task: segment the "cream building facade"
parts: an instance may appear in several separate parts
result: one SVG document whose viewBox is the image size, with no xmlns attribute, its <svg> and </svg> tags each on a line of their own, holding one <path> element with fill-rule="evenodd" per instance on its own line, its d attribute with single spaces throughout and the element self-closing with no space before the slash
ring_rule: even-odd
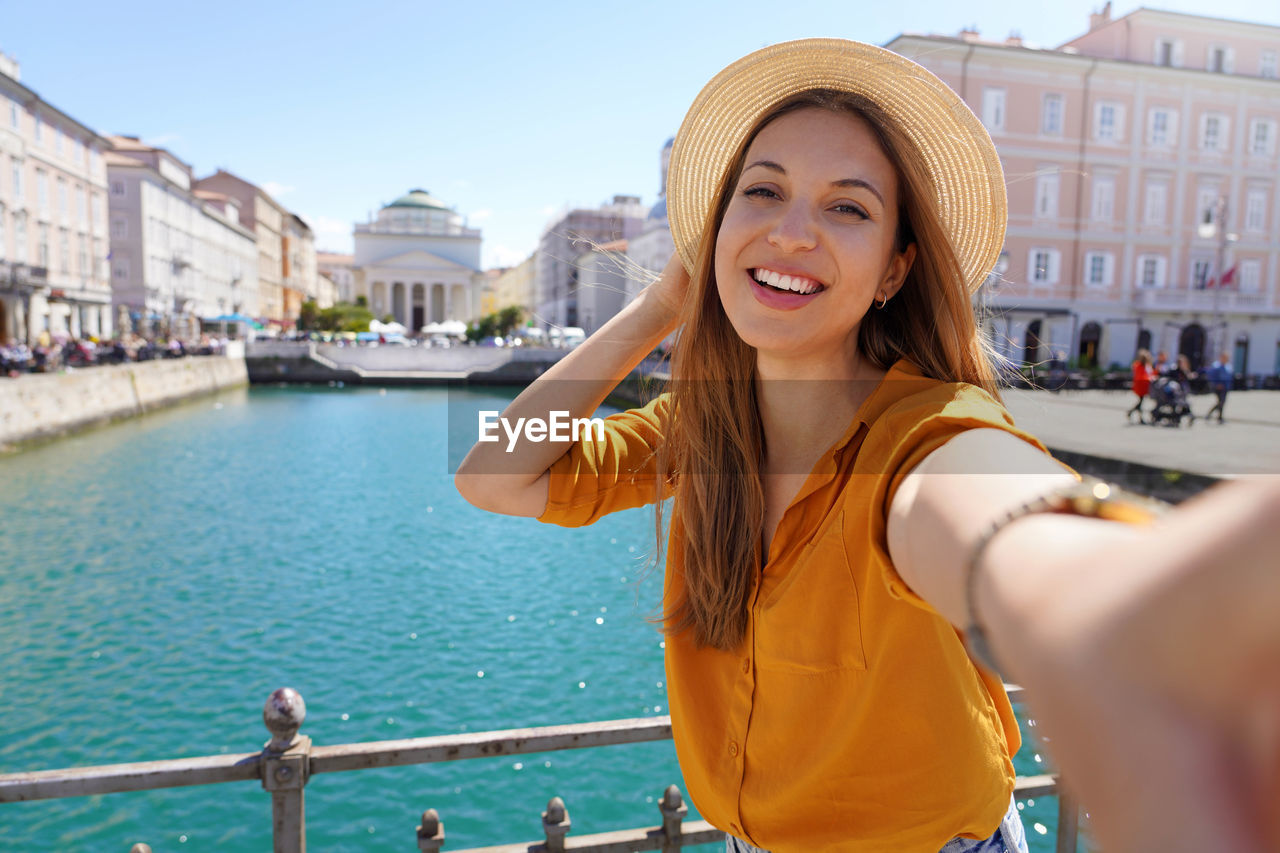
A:
<svg viewBox="0 0 1280 853">
<path fill-rule="evenodd" d="M 355 303 L 355 279 L 353 265 L 353 255 L 341 253 L 323 252 L 316 252 L 316 259 L 318 274 L 328 277 L 333 283 L 335 287 L 334 296 L 335 301 Z"/>
<path fill-rule="evenodd" d="M 1108 7 L 1091 17 L 1089 32 L 1055 49 L 1031 49 L 1015 39 L 993 44 L 968 31 L 957 37 L 902 35 L 886 46 L 925 65 L 961 94 L 986 125 L 999 150 L 1009 189 L 1009 230 L 1001 263 L 979 297 L 994 311 L 993 330 L 1000 346 L 1017 362 L 1040 362 L 1059 353 L 1082 364 L 1129 364 L 1137 347 L 1187 354 L 1196 366 L 1205 365 L 1225 348 L 1239 374 L 1264 377 L 1280 372 L 1280 79 L 1280 28 L 1148 9 L 1113 20 Z"/>
<path fill-rule="evenodd" d="M 366 296 L 371 311 L 380 319 L 389 316 L 415 333 L 427 324 L 448 321 L 470 321 L 478 316 L 486 277 L 480 268 L 481 230 L 467 227 L 462 216 L 425 190 L 415 189 L 382 208 L 371 222 L 355 225 L 353 265 L 356 297 Z"/>
<path fill-rule="evenodd" d="M 283 317 L 293 320 L 299 316 L 302 302 L 309 300 L 319 302 L 321 297 L 317 275 L 317 261 L 313 231 L 305 221 L 295 213 L 289 212 L 283 218 L 281 253 L 282 259 L 282 283 Z"/>
<path fill-rule="evenodd" d="M 611 202 L 595 208 L 579 208 L 568 210 L 553 219 L 540 238 L 534 274 L 535 304 L 535 323 L 544 329 L 579 326 L 581 322 L 579 299 L 580 273 L 576 261 L 582 254 L 607 243 L 632 238 L 641 232 L 647 211 L 637 196 L 616 195 Z"/>
<path fill-rule="evenodd" d="M 259 312 L 256 316 L 277 327 L 290 326 L 296 319 L 296 313 L 291 316 L 286 314 L 284 287 L 284 238 L 286 222 L 289 212 L 261 188 L 225 170 L 219 170 L 214 174 L 194 182 L 193 188 L 219 193 L 235 200 L 238 205 L 241 224 L 254 233 L 257 250 Z"/>
<path fill-rule="evenodd" d="M 0 53 L 0 338 L 34 342 L 45 331 L 80 337 L 111 337 L 114 327 L 107 264 L 106 202 L 107 180 L 104 155 L 109 141 L 62 111 L 20 82 L 20 64 Z"/>
<path fill-rule="evenodd" d="M 165 149 L 148 145 L 133 137 L 112 136 L 112 150 L 106 153 L 109 190 L 110 267 L 113 296 L 119 318 L 128 320 L 131 329 L 148 336 L 192 336 L 199 331 L 199 320 L 234 313 L 254 316 L 258 313 L 257 252 L 254 233 L 240 224 L 238 203 L 224 195 L 192 189 L 192 168 Z"/>
</svg>

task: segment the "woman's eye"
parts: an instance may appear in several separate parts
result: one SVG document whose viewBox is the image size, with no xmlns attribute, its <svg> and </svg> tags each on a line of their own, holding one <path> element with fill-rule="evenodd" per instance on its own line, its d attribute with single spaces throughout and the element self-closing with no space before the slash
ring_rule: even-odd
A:
<svg viewBox="0 0 1280 853">
<path fill-rule="evenodd" d="M 834 212 L 844 215 L 862 219 L 868 218 L 868 214 L 860 206 L 852 204 L 840 204 L 833 207 Z"/>
<path fill-rule="evenodd" d="M 755 187 L 750 187 L 743 191 L 743 195 L 750 198 L 777 198 L 778 196 L 771 188 L 757 186 Z"/>
</svg>

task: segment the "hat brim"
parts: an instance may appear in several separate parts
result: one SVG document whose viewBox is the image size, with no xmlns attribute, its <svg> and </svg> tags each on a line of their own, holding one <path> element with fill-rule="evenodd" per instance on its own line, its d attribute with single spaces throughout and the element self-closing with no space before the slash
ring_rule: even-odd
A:
<svg viewBox="0 0 1280 853">
<path fill-rule="evenodd" d="M 686 268 L 692 271 L 705 224 L 723 175 L 745 137 L 771 107 L 799 92 L 820 88 L 859 94 L 879 105 L 915 145 L 935 184 L 939 216 L 969 289 L 977 290 L 994 268 L 1002 250 L 1007 220 L 1007 197 L 999 156 L 985 128 L 961 98 L 927 69 L 895 53 L 873 45 L 839 39 L 808 39 L 772 45 L 738 60 L 717 74 L 696 97 L 676 136 L 670 156 L 667 192 L 668 218 L 675 246 Z"/>
</svg>

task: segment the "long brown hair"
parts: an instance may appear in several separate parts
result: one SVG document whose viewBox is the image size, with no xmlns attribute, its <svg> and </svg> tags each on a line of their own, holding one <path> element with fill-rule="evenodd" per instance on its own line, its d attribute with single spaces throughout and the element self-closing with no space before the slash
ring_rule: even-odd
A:
<svg viewBox="0 0 1280 853">
<path fill-rule="evenodd" d="M 899 253 L 914 242 L 918 252 L 901 289 L 884 310 L 870 310 L 859 323 L 859 352 L 882 369 L 905 357 L 932 378 L 975 384 L 999 397 L 992 349 L 976 323 L 968 287 L 938 216 L 934 181 L 908 138 L 878 105 L 863 97 L 833 90 L 813 89 L 788 98 L 766 113 L 743 141 L 723 177 L 705 224 L 681 317 L 681 330 L 671 354 L 672 399 L 659 458 L 659 483 L 675 482 L 675 504 L 670 523 L 681 528 L 682 594 L 668 605 L 663 619 L 668 634 L 692 629 L 696 643 L 730 651 L 740 643 L 746 631 L 750 598 L 761 558 L 765 498 L 760 468 L 764 439 L 755 390 L 755 351 L 737 335 L 720 303 L 714 273 L 716 237 L 751 143 L 765 126 L 787 113 L 814 107 L 856 116 L 868 123 L 898 175 L 899 217 L 895 241 Z M 662 502 L 658 502 L 657 535 L 662 546 Z"/>
</svg>

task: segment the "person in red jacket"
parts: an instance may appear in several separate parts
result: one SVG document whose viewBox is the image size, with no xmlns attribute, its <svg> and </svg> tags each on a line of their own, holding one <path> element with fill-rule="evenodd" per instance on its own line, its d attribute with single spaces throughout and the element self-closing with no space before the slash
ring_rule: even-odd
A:
<svg viewBox="0 0 1280 853">
<path fill-rule="evenodd" d="M 1149 393 L 1151 382 L 1156 377 L 1151 353 L 1145 349 L 1140 349 L 1132 366 L 1132 391 L 1138 397 L 1134 405 L 1126 414 L 1131 421 L 1134 414 L 1138 415 L 1139 422 L 1145 420 L 1141 406 Z"/>
</svg>

